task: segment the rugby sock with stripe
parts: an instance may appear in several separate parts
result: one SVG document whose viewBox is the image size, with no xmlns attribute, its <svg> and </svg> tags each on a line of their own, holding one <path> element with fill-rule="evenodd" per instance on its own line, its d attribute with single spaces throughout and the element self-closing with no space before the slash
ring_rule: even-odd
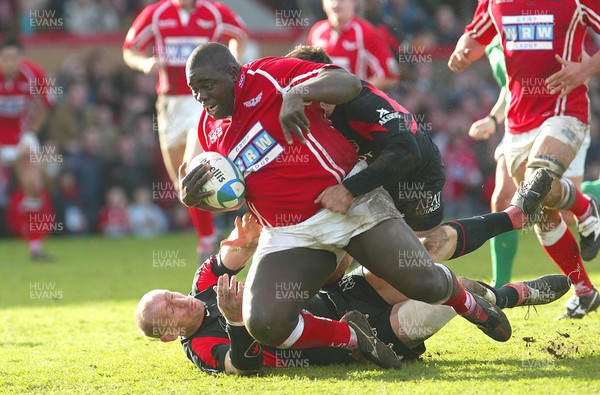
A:
<svg viewBox="0 0 600 395">
<path fill-rule="evenodd" d="M 592 206 L 589 200 L 583 193 L 576 189 L 576 197 L 573 206 L 569 209 L 579 220 L 583 220 L 587 219 L 592 212 Z"/>
<path fill-rule="evenodd" d="M 277 346 L 277 348 L 289 349 L 296 349 L 322 347 L 330 347 L 353 348 L 357 348 L 357 339 L 356 335 L 349 325 L 343 322 L 330 320 L 330 319 L 320 317 L 316 317 L 303 309 L 299 316 L 298 323 L 296 327 L 287 339 Z"/>
<path fill-rule="evenodd" d="M 586 295 L 592 292 L 592 284 L 583 265 L 578 244 L 573 235 L 561 217 L 561 222 L 553 229 L 548 232 L 542 232 L 538 225 L 534 227 L 539 240 L 547 254 L 548 254 L 565 275 L 569 277 L 573 285 L 576 294 L 580 296 Z"/>
<path fill-rule="evenodd" d="M 457 245 L 454 253 L 449 259 L 454 259 L 469 253 L 482 246 L 486 241 L 495 236 L 514 229 L 513 221 L 507 212 L 496 212 L 474 217 L 450 221 L 444 224 L 454 228 L 457 234 Z M 516 207 L 512 207 L 518 210 Z"/>
</svg>

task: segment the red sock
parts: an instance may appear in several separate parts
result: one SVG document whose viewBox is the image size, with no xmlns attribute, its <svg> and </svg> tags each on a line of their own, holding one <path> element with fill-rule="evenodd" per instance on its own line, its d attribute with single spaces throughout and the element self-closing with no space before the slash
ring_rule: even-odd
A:
<svg viewBox="0 0 600 395">
<path fill-rule="evenodd" d="M 300 313 L 298 323 L 296 327 L 289 337 L 280 344 L 277 348 L 289 348 L 294 349 L 324 347 L 331 347 L 352 348 L 356 347 L 356 339 L 351 339 L 351 333 L 349 325 L 342 322 L 314 316 L 305 310 Z"/>
<path fill-rule="evenodd" d="M 510 206 L 503 211 L 508 215 L 511 221 L 514 230 L 523 228 L 523 226 L 527 224 L 528 220 L 527 216 L 524 211 L 520 208 L 515 206 Z"/>
<path fill-rule="evenodd" d="M 575 201 L 573 205 L 569 210 L 577 217 L 581 219 L 581 218 L 591 207 L 590 201 L 586 198 L 584 194 L 578 190 L 576 190 L 576 196 Z"/>
<path fill-rule="evenodd" d="M 214 235 L 213 217 L 211 212 L 190 207 L 187 207 L 193 224 L 200 241 L 201 239 L 209 237 Z"/>
<path fill-rule="evenodd" d="M 536 232 L 543 248 L 564 274 L 569 277 L 575 289 L 576 295 L 584 295 L 589 294 L 592 290 L 592 284 L 583 265 L 578 244 L 570 230 L 567 227 L 565 222 L 561 220 L 557 227 L 549 232 L 539 233 L 537 225 Z"/>
<path fill-rule="evenodd" d="M 443 265 L 436 263 L 436 266 L 442 269 L 449 280 L 451 279 L 451 285 L 452 289 L 450 293 L 450 297 L 444 302 L 442 304 L 452 307 L 456 312 L 458 314 L 463 315 L 471 313 L 474 310 L 476 303 L 472 295 L 465 290 L 451 270 Z"/>
</svg>

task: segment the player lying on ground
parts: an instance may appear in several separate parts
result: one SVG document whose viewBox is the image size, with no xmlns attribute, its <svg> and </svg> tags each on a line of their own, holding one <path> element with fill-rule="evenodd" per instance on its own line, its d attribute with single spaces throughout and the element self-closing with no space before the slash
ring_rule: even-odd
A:
<svg viewBox="0 0 600 395">
<path fill-rule="evenodd" d="M 237 217 L 234 231 L 223 243 L 219 254 L 208 259 L 196 272 L 190 295 L 164 290 L 153 290 L 142 296 L 136 311 L 136 323 L 141 332 L 148 336 L 171 342 L 180 336 L 188 358 L 201 369 L 208 372 L 223 372 L 241 374 L 254 372 L 264 365 L 272 367 L 305 367 L 310 365 L 343 364 L 357 360 L 349 348 L 319 348 L 295 350 L 286 350 L 258 344 L 243 326 L 242 309 L 243 284 L 236 281 L 235 275 L 242 269 L 255 250 L 261 226 L 248 213 L 241 219 Z M 373 346 L 386 347 L 383 343 L 389 344 L 395 352 L 405 360 L 416 360 L 425 350 L 424 341 L 434 334 L 455 316 L 453 309 L 447 306 L 431 305 L 408 299 L 361 267 L 321 290 L 313 299 L 304 299 L 306 311 L 334 320 L 344 319 L 345 314 L 361 321 L 360 328 Z M 532 281 L 510 284 L 497 290 L 490 291 L 473 280 L 460 278 L 473 291 L 504 307 L 551 303 L 569 290 L 569 280 L 563 275 L 548 275 Z M 305 298 L 305 294 L 289 289 L 279 289 L 279 298 Z M 361 314 L 368 314 L 368 323 Z M 381 341 L 374 339 L 373 332 Z"/>
<path fill-rule="evenodd" d="M 403 107 L 383 92 L 367 82 L 362 81 L 362 90 L 357 97 L 345 103 L 335 105 L 323 104 L 327 115 L 334 127 L 355 145 L 360 158 L 366 161 L 369 166 L 359 173 L 347 178 L 340 184 L 328 188 L 316 199 L 322 206 L 336 212 L 345 213 L 355 197 L 360 196 L 382 186 L 390 193 L 396 207 L 403 215 L 405 221 L 421 239 L 433 260 L 437 262 L 458 257 L 471 252 L 496 235 L 516 229 L 520 229 L 528 223 L 527 218 L 536 214 L 540 203 L 549 191 L 552 179 L 548 173 L 542 169 L 531 184 L 525 185 L 515 194 L 510 206 L 504 211 L 442 223 L 444 218 L 442 192 L 445 181 L 445 170 L 439 150 L 430 137 L 420 130 L 413 116 Z M 300 46 L 285 56 L 326 64 L 332 63 L 331 59 L 321 47 Z"/>
<path fill-rule="evenodd" d="M 507 341 L 511 335 L 510 323 L 502 311 L 482 298 L 466 291 L 449 268 L 433 262 L 415 234 L 402 219 L 389 195 L 380 187 L 355 199 L 347 213 L 343 214 L 324 209 L 314 200 L 326 189 L 363 170 L 366 164 L 360 161 L 351 144 L 340 133 L 335 133 L 318 103 L 342 104 L 355 98 L 362 88 L 360 80 L 337 66 L 320 64 L 289 58 L 263 58 L 242 66 L 224 45 L 207 42 L 193 51 L 186 66 L 187 81 L 193 96 L 205 107 L 199 125 L 199 139 L 204 150 L 217 152 L 233 161 L 244 174 L 246 185 L 246 201 L 250 210 L 264 226 L 247 280 L 243 305 L 245 326 L 255 339 L 273 346 L 298 349 L 334 346 L 344 348 L 357 344 L 357 333 L 351 325 L 316 317 L 303 312 L 304 303 L 299 300 L 276 300 L 275 295 L 281 284 L 292 284 L 309 297 L 313 297 L 335 271 L 339 260 L 346 251 L 364 266 L 410 298 L 433 304 L 447 305 L 496 341 Z M 199 166 L 186 173 L 185 166 L 181 170 L 181 199 L 186 205 L 211 210 L 202 201 L 215 191 L 204 192 L 203 187 L 212 174 L 206 166 Z M 399 263 L 399 255 L 407 251 L 423 258 L 421 264 L 408 267 Z M 396 360 L 377 354 L 372 358 L 384 366 Z M 302 157 L 300 162 L 291 159 Z"/>
</svg>

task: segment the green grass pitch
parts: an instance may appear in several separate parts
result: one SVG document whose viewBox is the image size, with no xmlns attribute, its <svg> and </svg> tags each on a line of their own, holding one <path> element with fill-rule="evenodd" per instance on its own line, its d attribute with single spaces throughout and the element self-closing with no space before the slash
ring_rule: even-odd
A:
<svg viewBox="0 0 600 395">
<path fill-rule="evenodd" d="M 506 310 L 513 326 L 513 338 L 506 343 L 496 343 L 464 320 L 457 318 L 430 340 L 423 362 L 407 365 L 400 371 L 380 370 L 375 365 L 273 369 L 265 369 L 259 377 L 210 376 L 200 371 L 186 359 L 179 342 L 166 344 L 144 338 L 137 332 L 132 319 L 137 300 L 148 289 L 166 288 L 187 293 L 197 264 L 194 253 L 195 237 L 190 234 L 175 234 L 153 239 L 54 238 L 47 241 L 48 248 L 58 259 L 52 263 L 34 263 L 27 260 L 25 242 L 0 240 L 0 394 L 32 393 L 79 394 L 89 393 L 156 394 L 271 393 L 282 394 L 372 394 L 535 393 L 600 393 L 600 317 L 597 312 L 580 321 L 555 321 L 566 298 L 537 310 L 522 308 Z M 538 245 L 531 231 L 522 234 L 515 272 L 515 279 L 524 279 L 558 271 Z M 487 280 L 491 277 L 489 248 L 486 244 L 482 249 L 449 264 L 457 273 Z M 586 264 L 593 280 L 600 284 L 599 258 Z"/>
</svg>

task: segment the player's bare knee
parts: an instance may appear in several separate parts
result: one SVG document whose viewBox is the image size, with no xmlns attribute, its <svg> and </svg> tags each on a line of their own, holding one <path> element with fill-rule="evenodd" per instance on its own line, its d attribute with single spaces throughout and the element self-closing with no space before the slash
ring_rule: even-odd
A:
<svg viewBox="0 0 600 395">
<path fill-rule="evenodd" d="M 250 313 L 249 317 L 244 317 L 244 322 L 246 327 L 253 338 L 264 344 L 277 346 L 284 342 L 294 330 L 297 324 L 297 319 L 298 315 L 294 314 L 289 317 L 282 316 L 280 312 L 263 311 L 263 312 Z"/>
</svg>

